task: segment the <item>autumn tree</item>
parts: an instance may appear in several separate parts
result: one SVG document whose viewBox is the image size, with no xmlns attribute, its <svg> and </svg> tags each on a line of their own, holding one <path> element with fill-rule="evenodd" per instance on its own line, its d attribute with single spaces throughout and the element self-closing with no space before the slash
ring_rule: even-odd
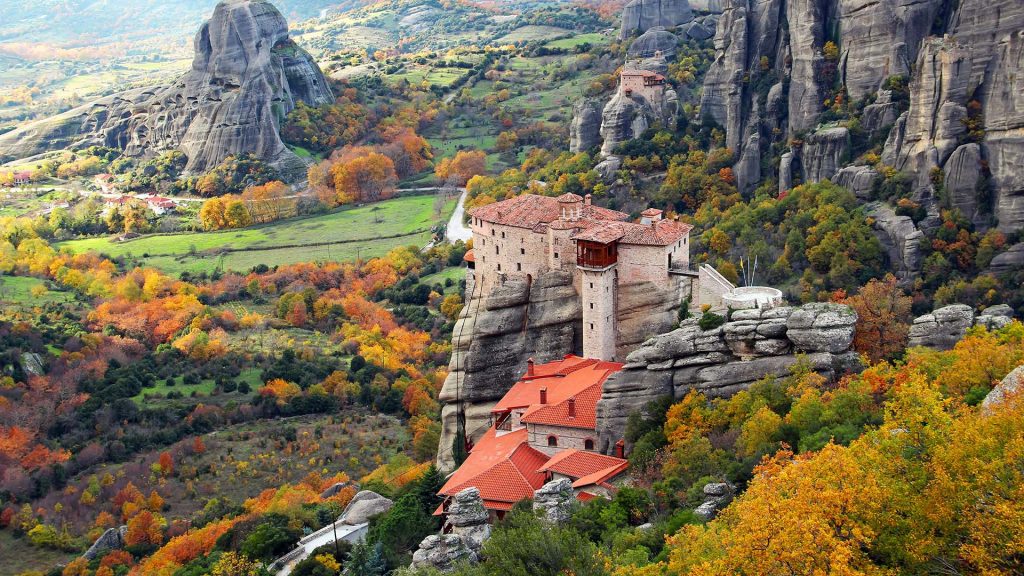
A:
<svg viewBox="0 0 1024 576">
<path fill-rule="evenodd" d="M 912 299 L 899 287 L 897 279 L 891 274 L 887 274 L 881 281 L 873 279 L 863 286 L 856 295 L 841 300 L 841 302 L 852 307 L 859 317 L 855 327 L 854 347 L 857 351 L 866 355 L 872 363 L 892 359 L 901 354 L 906 346 L 912 315 L 911 311 Z"/>
<path fill-rule="evenodd" d="M 473 151 L 460 151 L 452 158 L 445 158 L 435 167 L 435 174 L 439 180 L 456 182 L 459 186 L 464 186 L 472 177 L 486 173 L 486 154 L 478 149 Z"/>
<path fill-rule="evenodd" d="M 144 545 L 158 545 L 162 542 L 163 534 L 162 518 L 158 515 L 153 513 L 148 510 L 142 510 L 128 521 L 125 542 L 127 546 Z"/>
<path fill-rule="evenodd" d="M 334 187 L 338 197 L 339 203 L 347 203 L 355 201 L 375 201 L 388 198 L 394 193 L 394 189 L 397 179 L 393 161 L 382 153 L 372 152 L 365 156 L 336 164 L 332 169 L 332 174 L 334 181 Z"/>
</svg>

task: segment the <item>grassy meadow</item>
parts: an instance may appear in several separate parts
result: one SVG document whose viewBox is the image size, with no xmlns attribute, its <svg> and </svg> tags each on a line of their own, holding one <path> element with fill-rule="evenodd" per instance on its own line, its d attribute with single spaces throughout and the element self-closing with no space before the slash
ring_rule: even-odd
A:
<svg viewBox="0 0 1024 576">
<path fill-rule="evenodd" d="M 58 245 L 76 252 L 95 251 L 111 257 L 123 257 L 141 265 L 159 268 L 171 273 L 192 272 L 211 272 L 215 270 L 246 271 L 259 264 L 271 266 L 308 261 L 342 261 L 381 256 L 396 247 L 406 245 L 425 245 L 431 238 L 431 228 L 446 221 L 454 209 L 456 198 L 449 199 L 439 215 L 435 210 L 435 198 L 432 194 L 397 198 L 306 218 L 291 219 L 243 229 L 207 232 L 150 235 L 122 242 L 107 237 L 68 241 Z"/>
</svg>

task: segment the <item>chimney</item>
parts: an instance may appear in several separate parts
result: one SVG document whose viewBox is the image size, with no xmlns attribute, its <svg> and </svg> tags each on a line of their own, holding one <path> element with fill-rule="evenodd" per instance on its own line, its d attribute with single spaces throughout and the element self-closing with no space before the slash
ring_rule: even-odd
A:
<svg viewBox="0 0 1024 576">
<path fill-rule="evenodd" d="M 568 418 L 576 418 L 576 402 L 574 396 L 568 400 Z"/>
<path fill-rule="evenodd" d="M 541 387 L 540 390 L 540 404 L 547 404 L 547 388 L 545 387 Z"/>
<path fill-rule="evenodd" d="M 533 377 L 535 374 L 535 363 L 532 357 L 527 360 L 527 377 Z"/>
<path fill-rule="evenodd" d="M 620 439 L 615 445 L 615 456 L 621 459 L 624 459 L 624 441 Z"/>
<path fill-rule="evenodd" d="M 585 195 L 585 204 L 587 205 L 591 205 L 592 203 L 592 195 L 588 193 L 588 194 Z"/>
</svg>

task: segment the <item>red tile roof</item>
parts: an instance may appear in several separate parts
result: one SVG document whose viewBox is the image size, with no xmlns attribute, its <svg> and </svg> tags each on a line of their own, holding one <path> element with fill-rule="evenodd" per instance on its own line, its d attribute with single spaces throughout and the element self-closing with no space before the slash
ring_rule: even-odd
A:
<svg viewBox="0 0 1024 576">
<path fill-rule="evenodd" d="M 467 262 L 475 262 L 475 255 L 473 250 L 471 249 L 466 252 L 464 256 L 464 260 Z"/>
<path fill-rule="evenodd" d="M 493 408 L 491 412 L 502 412 L 517 408 L 527 408 L 522 422 L 594 429 L 595 425 L 596 404 L 600 397 L 602 384 L 613 373 L 621 369 L 623 365 L 619 363 L 601 361 L 569 355 L 562 360 L 534 366 L 533 376 L 524 375 Z M 575 399 L 575 417 L 569 418 L 569 398 Z M 547 404 L 540 404 L 540 392 L 542 388 L 546 389 Z"/>
<path fill-rule="evenodd" d="M 548 459 L 546 455 L 529 446 L 527 442 L 527 432 L 525 428 L 498 436 L 492 427 L 472 449 L 470 455 L 442 487 L 440 494 L 451 496 L 468 487 L 478 487 L 487 508 L 500 509 L 486 504 L 490 502 L 511 504 L 533 496 L 535 490 L 544 484 L 544 474 L 537 471 Z"/>
<path fill-rule="evenodd" d="M 550 425 L 593 430 L 596 426 L 596 405 L 601 396 L 603 382 L 612 371 L 604 371 L 599 380 L 590 377 L 589 381 L 575 382 L 556 386 L 548 389 L 548 404 L 533 404 L 525 413 L 521 420 L 525 423 Z M 575 402 L 575 416 L 570 416 L 570 400 Z"/>
<path fill-rule="evenodd" d="M 532 229 L 541 224 L 547 224 L 553 222 L 561 217 L 561 208 L 559 200 L 555 198 L 526 193 L 510 199 L 480 207 L 470 210 L 470 215 L 490 223 Z M 628 218 L 627 214 L 597 206 L 584 204 L 581 208 L 581 219 L 621 221 Z"/>
<path fill-rule="evenodd" d="M 641 216 L 651 217 L 655 217 L 660 216 L 663 212 L 662 210 L 655 208 L 649 208 L 641 212 Z"/>
<path fill-rule="evenodd" d="M 649 224 L 645 224 L 622 222 L 610 222 L 604 223 L 599 227 L 594 227 L 573 235 L 570 239 L 605 243 L 617 240 L 621 244 L 661 246 L 668 246 L 678 241 L 689 233 L 693 226 L 673 220 L 660 220 Z"/>
<path fill-rule="evenodd" d="M 625 470 L 628 466 L 628 461 L 618 458 L 597 453 L 571 449 L 560 452 L 553 457 L 539 470 L 543 472 L 554 472 L 577 480 L 589 477 L 596 474 L 603 480 L 612 477 Z M 587 482 L 591 484 L 596 482 Z"/>
<path fill-rule="evenodd" d="M 560 203 L 575 203 L 583 201 L 582 197 L 573 193 L 566 193 L 562 195 L 557 197 L 556 200 Z"/>
</svg>

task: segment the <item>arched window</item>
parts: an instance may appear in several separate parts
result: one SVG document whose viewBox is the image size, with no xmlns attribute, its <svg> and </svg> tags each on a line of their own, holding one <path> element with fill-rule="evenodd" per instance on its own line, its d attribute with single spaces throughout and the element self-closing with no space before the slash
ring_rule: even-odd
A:
<svg viewBox="0 0 1024 576">
<path fill-rule="evenodd" d="M 594 450 L 594 441 L 590 438 L 586 439 L 584 444 L 585 448 L 585 450 L 592 451 Z"/>
<path fill-rule="evenodd" d="M 547 445 L 550 447 L 556 447 L 558 446 L 557 437 L 553 435 L 552 436 L 548 436 L 547 441 Z"/>
</svg>

